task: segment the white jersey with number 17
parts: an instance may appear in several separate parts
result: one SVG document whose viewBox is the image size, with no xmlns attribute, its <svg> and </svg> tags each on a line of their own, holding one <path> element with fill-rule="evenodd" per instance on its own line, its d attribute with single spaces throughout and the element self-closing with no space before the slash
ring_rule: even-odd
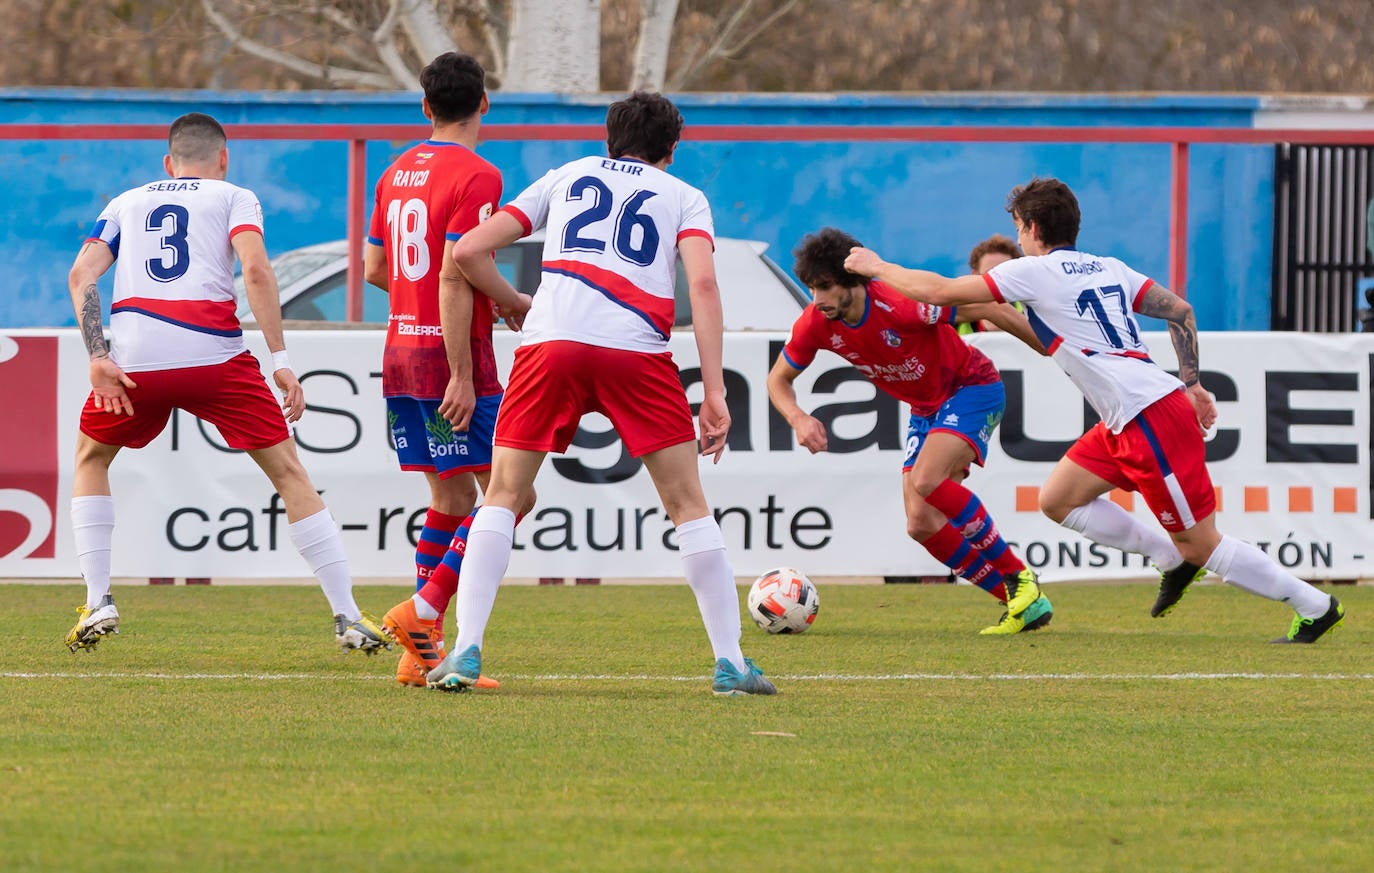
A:
<svg viewBox="0 0 1374 873">
<path fill-rule="evenodd" d="M 1038 338 L 1113 433 L 1118 433 L 1143 409 L 1183 385 L 1178 379 L 1152 362 L 1133 314 L 1153 281 L 1114 258 L 1098 256 L 1068 248 L 1058 248 L 1044 255 L 1004 261 L 983 276 L 989 288 L 999 302 L 1024 302 L 1028 319 Z"/>
<path fill-rule="evenodd" d="M 713 242 L 714 230 L 709 206 L 702 192 L 661 170 L 637 160 L 586 157 L 549 172 L 503 208 L 521 222 L 527 233 L 546 225 L 541 282 L 523 326 L 522 344 L 568 340 L 609 348 L 656 353 L 665 350 L 674 319 L 674 290 L 678 241 L 694 234 Z"/>
</svg>

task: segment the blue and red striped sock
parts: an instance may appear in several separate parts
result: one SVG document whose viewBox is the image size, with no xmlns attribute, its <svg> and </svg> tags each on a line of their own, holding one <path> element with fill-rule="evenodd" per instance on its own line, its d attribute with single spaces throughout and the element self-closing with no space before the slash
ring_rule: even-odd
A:
<svg viewBox="0 0 1374 873">
<path fill-rule="evenodd" d="M 996 598 L 1003 603 L 1007 602 L 1004 580 L 1000 572 L 966 541 L 952 525 L 947 524 L 934 534 L 920 543 L 929 553 L 948 567 L 957 575 L 967 580 Z"/>
<path fill-rule="evenodd" d="M 991 517 L 975 494 L 954 481 L 945 479 L 926 498 L 926 502 L 947 517 L 956 531 L 991 564 L 1004 576 L 1014 576 L 1026 569 L 1026 565 L 1009 547 L 998 531 Z"/>
</svg>

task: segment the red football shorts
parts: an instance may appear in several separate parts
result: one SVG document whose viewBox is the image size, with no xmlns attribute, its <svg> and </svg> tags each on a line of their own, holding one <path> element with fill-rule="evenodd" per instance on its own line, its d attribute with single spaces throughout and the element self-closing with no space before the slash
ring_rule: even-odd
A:
<svg viewBox="0 0 1374 873">
<path fill-rule="evenodd" d="M 1126 491 L 1138 491 L 1164 528 L 1171 531 L 1187 530 L 1216 510 L 1215 492 L 1205 464 L 1205 444 L 1193 405 L 1183 390 L 1177 390 L 1159 399 L 1142 411 L 1118 434 L 1113 434 L 1099 422 L 1070 448 L 1067 457 L 1088 471 Z"/>
<path fill-rule="evenodd" d="M 89 395 L 80 417 L 80 431 L 92 439 L 106 445 L 141 448 L 157 437 L 165 427 L 173 409 L 181 409 L 216 426 L 228 446 L 235 449 L 252 450 L 273 446 L 289 437 L 282 409 L 273 392 L 266 384 L 257 360 L 250 352 L 244 353 L 217 365 L 136 372 L 128 374 L 138 387 L 127 390 L 135 411 L 131 417 L 96 409 L 93 394 Z"/>
<path fill-rule="evenodd" d="M 605 348 L 571 341 L 548 341 L 518 348 L 497 420 L 493 444 L 509 448 L 562 453 L 571 444 L 583 414 L 599 412 L 610 420 L 633 458 L 696 439 L 693 418 L 671 353 L 647 353 Z"/>
</svg>

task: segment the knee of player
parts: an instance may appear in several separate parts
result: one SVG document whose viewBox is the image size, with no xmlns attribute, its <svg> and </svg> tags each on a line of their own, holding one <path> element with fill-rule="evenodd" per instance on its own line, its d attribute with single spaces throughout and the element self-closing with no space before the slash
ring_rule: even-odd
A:
<svg viewBox="0 0 1374 873">
<path fill-rule="evenodd" d="M 921 542 L 935 535 L 948 521 L 942 514 L 927 504 L 922 503 L 917 507 L 908 510 L 907 517 L 907 533 L 909 537 L 917 542 Z"/>
<path fill-rule="evenodd" d="M 1058 524 L 1062 524 L 1074 507 L 1066 505 L 1054 495 L 1042 489 L 1038 499 L 1040 511 L 1046 516 Z"/>
</svg>

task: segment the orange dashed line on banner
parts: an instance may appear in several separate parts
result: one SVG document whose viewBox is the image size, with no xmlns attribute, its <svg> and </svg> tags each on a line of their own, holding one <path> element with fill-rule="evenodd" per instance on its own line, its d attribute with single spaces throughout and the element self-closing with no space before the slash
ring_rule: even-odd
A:
<svg viewBox="0 0 1374 873">
<path fill-rule="evenodd" d="M 1114 489 L 1110 492 L 1109 496 L 1112 501 L 1124 509 L 1129 512 L 1134 510 L 1135 504 L 1134 494 L 1118 489 Z"/>
<path fill-rule="evenodd" d="M 1313 513 L 1318 511 L 1318 502 L 1325 506 L 1324 489 L 1307 486 L 1287 486 L 1286 491 L 1286 512 L 1291 513 Z M 1245 513 L 1267 513 L 1278 508 L 1271 505 L 1271 486 L 1243 486 L 1241 506 Z M 1358 500 L 1359 488 L 1340 485 L 1331 489 L 1330 508 L 1333 513 L 1354 514 L 1359 512 Z M 1015 488 L 1015 511 L 1019 513 L 1039 512 L 1039 486 L 1018 484 Z M 1114 489 L 1108 495 L 1109 499 L 1129 512 L 1135 512 L 1137 502 L 1135 493 Z M 1213 486 L 1217 512 L 1224 509 L 1222 486 Z"/>
<path fill-rule="evenodd" d="M 1294 486 L 1288 488 L 1288 512 L 1293 513 L 1309 513 L 1313 511 L 1313 491 L 1311 487 L 1305 486 Z"/>
<path fill-rule="evenodd" d="M 1358 511 L 1358 490 L 1354 487 L 1336 487 L 1333 494 L 1333 511 L 1337 513 L 1354 513 Z"/>
</svg>

